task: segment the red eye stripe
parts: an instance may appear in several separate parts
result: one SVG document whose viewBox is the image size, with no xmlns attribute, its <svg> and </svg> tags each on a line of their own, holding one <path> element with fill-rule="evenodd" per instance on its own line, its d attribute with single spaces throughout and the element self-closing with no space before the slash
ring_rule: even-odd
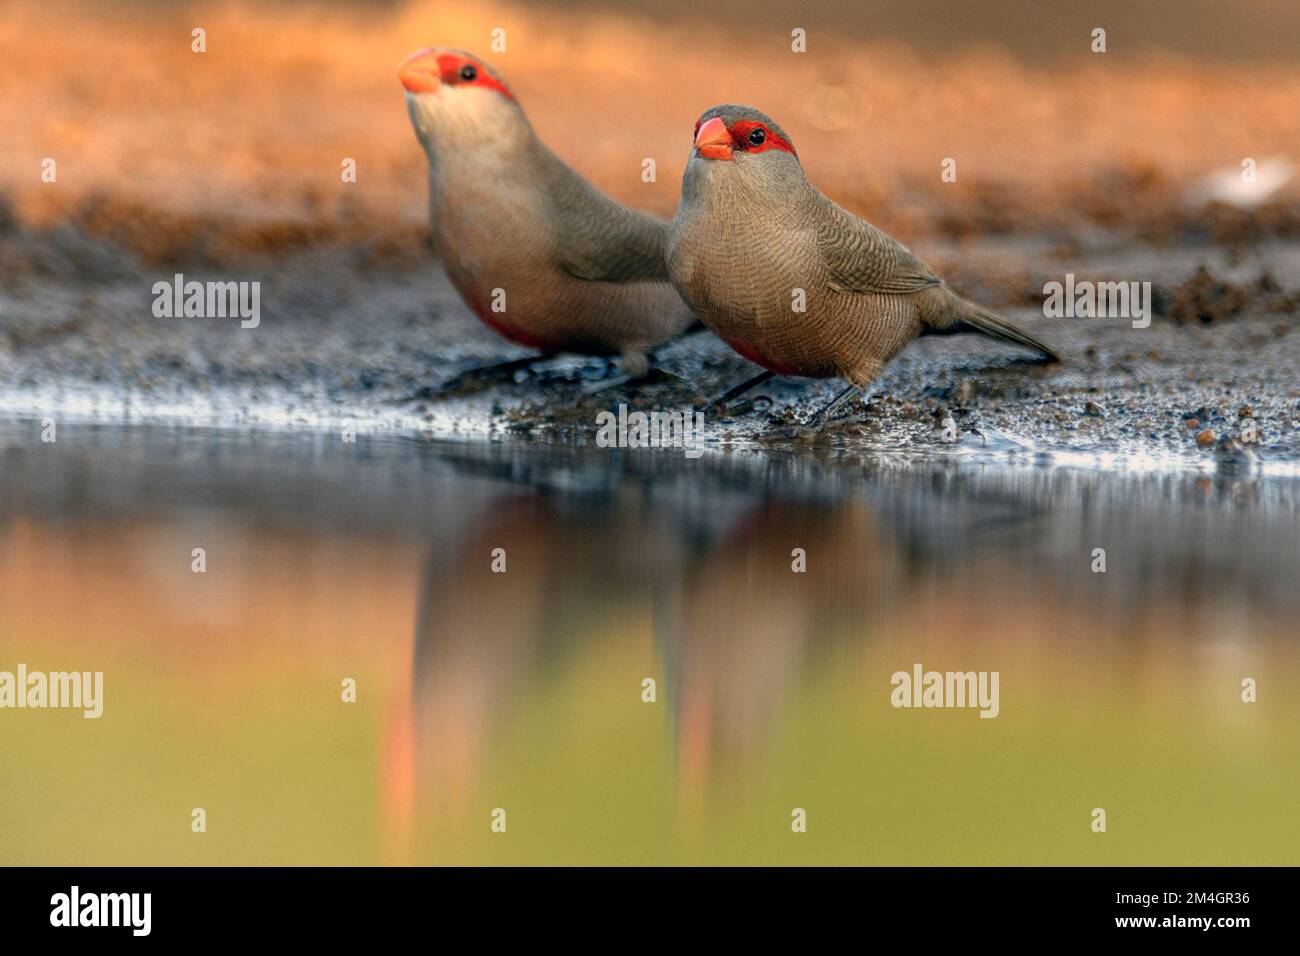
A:
<svg viewBox="0 0 1300 956">
<path fill-rule="evenodd" d="M 789 141 L 760 122 L 748 120 L 740 120 L 730 127 L 735 148 L 752 153 L 757 153 L 772 149 L 782 150 L 797 156 L 795 149 Z M 752 130 L 761 128 L 765 134 L 765 141 L 759 146 L 752 145 L 748 138 Z"/>
<path fill-rule="evenodd" d="M 447 54 L 437 56 L 441 80 L 448 85 L 471 86 L 495 90 L 511 100 L 516 98 L 505 85 L 489 74 L 483 66 L 471 60 Z M 475 79 L 467 81 L 461 77 L 461 71 L 466 65 L 474 67 L 477 72 Z"/>
</svg>

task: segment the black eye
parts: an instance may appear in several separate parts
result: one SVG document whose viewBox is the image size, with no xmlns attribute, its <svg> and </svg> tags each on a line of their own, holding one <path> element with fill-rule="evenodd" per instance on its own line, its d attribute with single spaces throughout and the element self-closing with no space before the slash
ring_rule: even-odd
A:
<svg viewBox="0 0 1300 956">
<path fill-rule="evenodd" d="M 751 145 L 756 146 L 760 146 L 766 141 L 766 132 L 761 128 L 754 128 L 748 135 L 748 140 Z"/>
<path fill-rule="evenodd" d="M 461 79 L 467 82 L 471 82 L 477 78 L 477 70 L 475 66 L 471 65 L 464 65 L 460 71 L 460 75 Z"/>
</svg>

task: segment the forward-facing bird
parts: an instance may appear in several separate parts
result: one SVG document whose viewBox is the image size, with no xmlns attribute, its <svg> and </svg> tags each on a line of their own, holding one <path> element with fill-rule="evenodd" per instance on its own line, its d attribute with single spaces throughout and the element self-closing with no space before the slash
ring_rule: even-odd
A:
<svg viewBox="0 0 1300 956">
<path fill-rule="evenodd" d="M 454 287 L 478 318 L 505 338 L 548 355 L 562 352 L 623 356 L 625 370 L 643 371 L 648 350 L 681 333 L 694 318 L 668 279 L 665 261 L 667 221 L 623 206 L 594 188 L 543 145 L 509 87 L 491 67 L 471 54 L 443 47 L 418 51 L 399 66 L 398 76 L 406 91 L 411 122 L 428 159 L 430 222 L 433 244 Z M 537 358 L 505 364 L 519 366 Z"/>
<path fill-rule="evenodd" d="M 750 107 L 723 104 L 706 111 L 697 123 L 693 150 L 684 175 L 681 199 L 668 239 L 669 275 L 699 318 L 739 354 L 768 370 L 723 396 L 724 402 L 774 374 L 843 379 L 850 383 L 810 423 L 821 425 L 913 339 L 923 334 L 977 331 L 1039 351 L 1051 361 L 1058 356 L 1035 337 L 955 293 L 900 242 L 832 202 L 807 180 L 790 137 L 768 116 Z"/>
</svg>

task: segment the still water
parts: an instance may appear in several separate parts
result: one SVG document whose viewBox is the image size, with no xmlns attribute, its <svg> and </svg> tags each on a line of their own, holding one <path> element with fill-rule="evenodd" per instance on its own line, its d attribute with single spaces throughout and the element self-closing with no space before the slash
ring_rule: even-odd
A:
<svg viewBox="0 0 1300 956">
<path fill-rule="evenodd" d="M 1300 648 L 1300 479 L 1160 471 L 1100 471 L 963 459 L 910 459 L 823 449 L 711 452 L 704 457 L 511 443 L 456 444 L 400 439 L 65 425 L 45 444 L 36 422 L 0 423 L 0 670 L 103 672 L 102 717 L 64 709 L 0 708 L 0 864 L 495 864 L 499 863 L 1294 864 L 1300 861 Z M 996 717 L 972 707 L 893 707 L 893 674 L 932 671 L 998 674 Z"/>
</svg>

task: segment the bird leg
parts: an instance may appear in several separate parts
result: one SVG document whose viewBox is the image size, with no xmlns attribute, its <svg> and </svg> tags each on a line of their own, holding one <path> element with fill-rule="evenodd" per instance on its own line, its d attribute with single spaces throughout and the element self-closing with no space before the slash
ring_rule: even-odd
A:
<svg viewBox="0 0 1300 956">
<path fill-rule="evenodd" d="M 816 413 L 802 426 L 803 430 L 815 432 L 824 427 L 834 414 L 856 395 L 861 387 L 855 384 L 850 384 L 838 393 L 821 409 Z"/>
<path fill-rule="evenodd" d="M 622 353 L 621 357 L 622 373 L 609 379 L 590 385 L 583 390 L 584 395 L 595 395 L 628 384 L 638 383 L 650 377 L 651 363 L 654 359 L 654 353 L 631 350 Z"/>
<path fill-rule="evenodd" d="M 539 354 L 468 369 L 463 371 L 448 381 L 444 387 L 452 387 L 473 380 L 490 380 L 511 377 L 517 371 L 530 368 L 535 364 L 550 356 Z"/>
<path fill-rule="evenodd" d="M 591 385 L 584 389 L 585 395 L 595 395 L 628 384 L 643 384 L 655 380 L 660 376 L 676 380 L 678 377 L 661 371 L 651 366 L 657 360 L 654 352 L 627 351 L 622 354 L 622 373 L 610 379 Z M 670 342 L 677 342 L 687 337 L 708 331 L 707 327 L 696 319 L 692 324 L 675 336 Z"/>
<path fill-rule="evenodd" d="M 518 370 L 531 368 L 535 364 L 552 357 L 544 354 L 538 354 L 521 358 L 468 369 L 457 374 L 439 386 L 424 386 L 399 401 L 430 400 L 448 396 L 463 391 L 470 382 L 489 382 L 512 377 Z"/>
<path fill-rule="evenodd" d="M 715 409 L 720 410 L 725 410 L 727 405 L 736 398 L 755 387 L 774 377 L 776 373 L 770 370 L 765 370 L 759 374 L 743 382 L 711 400 L 704 405 L 702 410 L 706 411 Z"/>
<path fill-rule="evenodd" d="M 642 378 L 648 373 L 653 355 L 642 351 L 630 350 L 622 353 L 621 360 L 622 368 L 624 373 L 634 379 Z"/>
</svg>

